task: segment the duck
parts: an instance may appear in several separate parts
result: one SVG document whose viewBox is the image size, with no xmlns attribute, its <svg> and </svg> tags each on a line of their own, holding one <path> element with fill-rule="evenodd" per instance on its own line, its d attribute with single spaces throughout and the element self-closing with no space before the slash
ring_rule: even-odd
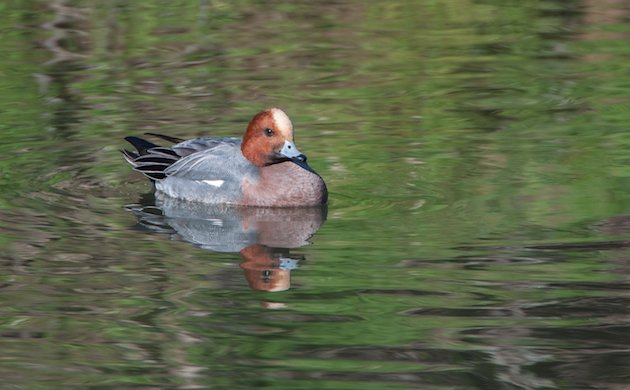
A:
<svg viewBox="0 0 630 390">
<path fill-rule="evenodd" d="M 299 151 L 294 142 L 292 122 L 284 111 L 278 108 L 269 108 L 258 113 L 251 119 L 242 138 L 197 138 L 188 140 L 156 133 L 144 133 L 175 144 L 168 147 L 159 145 L 139 137 L 129 136 L 124 138 L 137 150 L 121 150 L 124 157 L 134 170 L 141 173 L 152 181 L 157 195 L 198 203 L 264 207 L 296 207 L 325 205 L 328 199 L 328 191 L 323 178 L 308 165 L 306 156 Z"/>
</svg>

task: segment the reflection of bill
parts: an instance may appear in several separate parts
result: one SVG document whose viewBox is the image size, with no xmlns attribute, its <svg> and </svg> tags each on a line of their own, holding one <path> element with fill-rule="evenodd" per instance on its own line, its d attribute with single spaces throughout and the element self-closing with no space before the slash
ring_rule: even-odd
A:
<svg viewBox="0 0 630 390">
<path fill-rule="evenodd" d="M 222 205 L 213 206 L 186 202 L 164 197 L 156 199 L 155 204 L 159 210 L 150 204 L 128 206 L 137 216 L 140 224 L 154 231 L 167 233 L 205 249 L 216 252 L 239 252 L 243 259 L 240 267 L 244 270 L 249 286 L 253 289 L 272 292 L 290 289 L 290 272 L 298 267 L 298 260 L 291 257 L 289 250 L 309 244 L 309 240 L 325 220 L 327 213 L 326 207 L 288 208 L 255 208 L 233 207 Z"/>
</svg>

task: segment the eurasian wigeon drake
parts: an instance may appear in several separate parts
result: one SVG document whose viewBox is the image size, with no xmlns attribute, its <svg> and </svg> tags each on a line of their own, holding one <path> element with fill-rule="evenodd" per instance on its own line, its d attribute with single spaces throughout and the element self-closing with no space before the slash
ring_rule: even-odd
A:
<svg viewBox="0 0 630 390">
<path fill-rule="evenodd" d="M 123 154 L 134 170 L 141 172 L 155 183 L 156 190 L 170 197 L 190 201 L 217 204 L 230 204 L 247 206 L 292 207 L 321 205 L 327 202 L 327 189 L 323 179 L 306 163 L 306 157 L 296 147 L 293 140 L 293 126 L 288 116 L 279 108 L 271 108 L 258 113 L 250 122 L 242 140 L 235 138 L 198 138 L 185 141 L 174 137 L 147 133 L 177 144 L 171 147 L 163 147 L 137 137 L 125 137 L 138 151 L 122 150 Z"/>
</svg>

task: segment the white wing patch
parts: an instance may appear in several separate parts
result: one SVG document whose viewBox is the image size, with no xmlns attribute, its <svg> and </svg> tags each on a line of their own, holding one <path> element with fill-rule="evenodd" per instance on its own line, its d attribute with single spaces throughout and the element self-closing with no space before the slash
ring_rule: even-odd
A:
<svg viewBox="0 0 630 390">
<path fill-rule="evenodd" d="M 225 181 L 223 180 L 202 180 L 202 182 L 214 187 L 219 188 L 223 185 Z"/>
</svg>

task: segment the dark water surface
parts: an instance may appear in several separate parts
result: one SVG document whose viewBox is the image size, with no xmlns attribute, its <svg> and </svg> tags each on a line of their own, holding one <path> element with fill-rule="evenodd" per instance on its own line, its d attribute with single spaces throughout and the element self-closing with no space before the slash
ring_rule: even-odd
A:
<svg viewBox="0 0 630 390">
<path fill-rule="evenodd" d="M 477 0 L 271 2 L 255 1 L 25 1 L 11 0 L 0 3 L 0 377 L 5 388 L 174 389 L 630 389 L 630 6 L 626 0 L 515 1 Z M 125 135 L 159 132 L 185 138 L 201 135 L 239 136 L 253 114 L 269 105 L 285 108 L 295 123 L 297 144 L 331 190 L 328 209 L 272 210 L 188 209 L 166 199 L 152 199 L 149 183 L 130 169 L 119 153 Z"/>
</svg>

